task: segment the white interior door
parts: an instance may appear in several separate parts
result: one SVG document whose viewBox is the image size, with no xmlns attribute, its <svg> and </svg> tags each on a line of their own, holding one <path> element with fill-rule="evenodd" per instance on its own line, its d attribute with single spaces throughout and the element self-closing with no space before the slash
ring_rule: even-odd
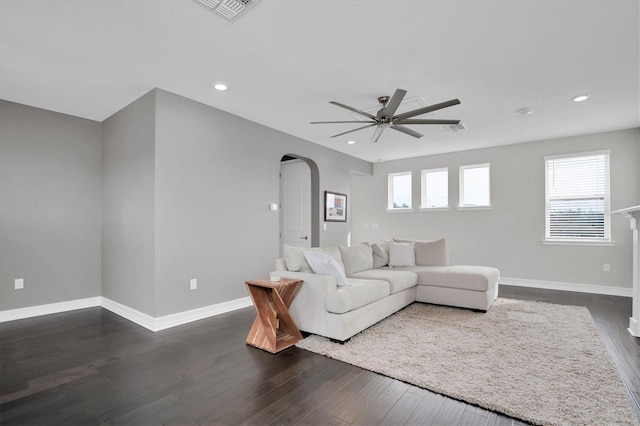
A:
<svg viewBox="0 0 640 426">
<path fill-rule="evenodd" d="M 311 173 L 309 165 L 304 160 L 292 160 L 281 163 L 280 174 L 280 253 L 284 244 L 302 247 L 311 247 Z"/>
</svg>

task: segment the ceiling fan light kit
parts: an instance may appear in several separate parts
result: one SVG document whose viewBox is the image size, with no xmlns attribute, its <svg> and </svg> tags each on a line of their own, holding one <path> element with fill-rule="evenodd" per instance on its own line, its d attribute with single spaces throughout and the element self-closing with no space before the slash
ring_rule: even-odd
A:
<svg viewBox="0 0 640 426">
<path fill-rule="evenodd" d="M 413 119 L 413 117 L 460 104 L 459 99 L 454 99 L 440 103 L 416 109 L 396 115 L 396 112 L 407 92 L 402 89 L 397 89 L 392 97 L 386 96 L 382 96 L 378 97 L 378 101 L 381 105 L 381 109 L 374 115 L 362 110 L 334 101 L 330 101 L 330 103 L 339 107 L 346 109 L 369 119 L 369 124 L 331 136 L 333 138 L 367 128 L 376 126 L 371 142 L 376 144 L 384 130 L 388 128 L 407 134 L 416 138 L 420 138 L 424 135 L 405 126 L 406 125 L 437 125 L 458 126 L 461 120 L 431 119 Z M 363 123 L 362 119 L 357 121 L 333 121 L 311 122 L 313 124 L 354 123 Z"/>
</svg>

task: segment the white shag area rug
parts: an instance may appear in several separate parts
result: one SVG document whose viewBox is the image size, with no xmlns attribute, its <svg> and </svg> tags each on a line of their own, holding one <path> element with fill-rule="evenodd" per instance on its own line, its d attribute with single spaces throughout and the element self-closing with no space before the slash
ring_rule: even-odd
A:
<svg viewBox="0 0 640 426">
<path fill-rule="evenodd" d="M 587 308 L 498 298 L 487 313 L 474 312 L 470 310 L 415 303 L 355 336 L 343 345 L 314 334 L 297 343 L 299 347 L 445 395 L 536 424 L 553 425 L 589 425 L 638 424 L 638 419 Z"/>
</svg>

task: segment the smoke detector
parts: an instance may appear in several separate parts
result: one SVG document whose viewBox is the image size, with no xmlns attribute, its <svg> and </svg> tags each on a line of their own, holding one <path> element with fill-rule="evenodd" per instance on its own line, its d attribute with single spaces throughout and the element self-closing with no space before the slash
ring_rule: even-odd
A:
<svg viewBox="0 0 640 426">
<path fill-rule="evenodd" d="M 468 129 L 467 128 L 461 121 L 459 124 L 455 125 L 442 126 L 440 127 L 442 131 L 449 132 L 456 132 L 464 130 Z"/>
<path fill-rule="evenodd" d="M 195 0 L 197 1 L 228 21 L 232 23 L 262 0 Z"/>
</svg>

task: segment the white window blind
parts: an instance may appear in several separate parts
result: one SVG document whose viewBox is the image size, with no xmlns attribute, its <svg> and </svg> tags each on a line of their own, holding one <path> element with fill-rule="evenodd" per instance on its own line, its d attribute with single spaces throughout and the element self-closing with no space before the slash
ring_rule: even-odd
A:
<svg viewBox="0 0 640 426">
<path fill-rule="evenodd" d="M 571 156 L 549 157 L 545 158 L 546 178 L 546 240 L 591 240 L 610 241 L 609 170 L 609 152 L 604 152 L 576 154 Z"/>
</svg>

